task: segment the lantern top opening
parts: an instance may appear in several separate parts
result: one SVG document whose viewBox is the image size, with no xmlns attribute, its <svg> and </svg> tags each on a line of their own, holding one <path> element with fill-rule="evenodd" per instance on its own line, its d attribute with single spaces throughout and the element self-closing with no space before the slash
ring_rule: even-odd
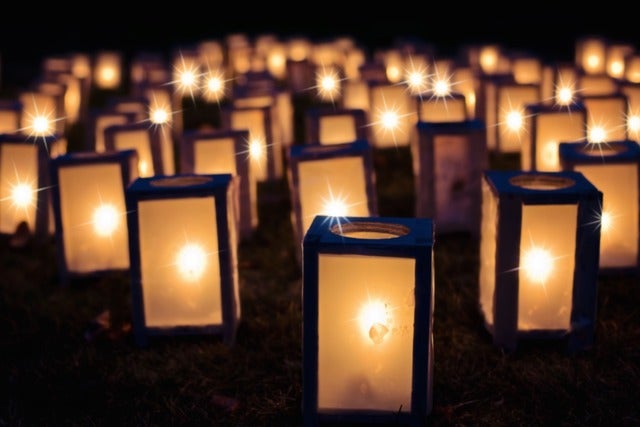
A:
<svg viewBox="0 0 640 427">
<path fill-rule="evenodd" d="M 580 151 L 585 154 L 591 156 L 600 156 L 598 157 L 613 156 L 625 152 L 629 149 L 623 145 L 612 145 L 605 143 L 597 143 L 595 144 L 586 144 L 580 147 Z"/>
<path fill-rule="evenodd" d="M 171 177 L 155 179 L 150 181 L 150 185 L 154 187 L 183 187 L 204 184 L 211 181 L 213 179 L 208 176 L 177 176 L 175 177 Z"/>
<path fill-rule="evenodd" d="M 358 222 L 354 223 L 350 222 L 349 223 L 339 224 L 334 224 L 331 228 L 331 232 L 340 236 L 352 238 L 367 239 L 388 239 L 400 237 L 408 234 L 410 230 L 406 227 L 400 224 L 372 222 Z"/>
<path fill-rule="evenodd" d="M 527 174 L 525 175 L 519 175 L 512 177 L 509 181 L 512 185 L 528 189 L 537 190 L 554 190 L 566 188 L 573 186 L 575 182 L 573 179 L 565 177 L 544 175 L 540 174 Z"/>
</svg>

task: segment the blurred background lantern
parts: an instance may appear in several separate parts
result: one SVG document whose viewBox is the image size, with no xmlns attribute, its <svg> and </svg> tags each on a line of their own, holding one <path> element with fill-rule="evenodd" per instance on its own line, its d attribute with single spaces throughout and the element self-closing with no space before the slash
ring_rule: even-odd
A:
<svg viewBox="0 0 640 427">
<path fill-rule="evenodd" d="M 416 109 L 410 94 L 403 85 L 376 82 L 369 85 L 369 126 L 371 126 L 371 143 L 374 148 L 383 148 L 408 146 L 412 127 L 416 122 Z"/>
<path fill-rule="evenodd" d="M 251 163 L 244 153 L 250 133 L 246 130 L 188 130 L 183 133 L 180 148 L 180 172 L 184 174 L 222 174 L 226 173 L 240 177 L 237 207 L 239 234 L 241 240 L 249 238 L 257 228 L 259 219 L 258 210 L 258 184 L 256 178 L 251 170 Z"/>
<path fill-rule="evenodd" d="M 593 144 L 585 142 L 564 142 L 560 144 L 560 157 L 563 169 L 580 172 L 603 193 L 602 215 L 596 219 L 600 227 L 600 241 L 599 272 L 606 274 L 619 272 L 624 273 L 640 273 L 640 215 L 639 211 L 640 197 L 640 146 L 636 141 L 627 140 L 623 141 L 611 141 L 605 144 Z"/>
<path fill-rule="evenodd" d="M 110 271 L 126 271 L 129 267 L 129 262 L 125 198 L 125 189 L 137 176 L 137 153 L 133 150 L 106 153 L 86 152 L 74 152 L 59 156 L 51 160 L 50 167 L 52 191 L 53 215 L 55 222 L 55 234 L 60 282 L 65 285 L 75 278 L 104 274 Z"/>
<path fill-rule="evenodd" d="M 122 83 L 122 68 L 124 60 L 121 53 L 116 51 L 103 50 L 98 52 L 94 55 L 93 72 L 93 76 L 92 80 L 94 87 L 100 90 L 115 91 L 121 87 Z"/>
<path fill-rule="evenodd" d="M 493 170 L 485 172 L 483 187 L 479 281 L 479 305 L 488 331 L 492 334 L 494 344 L 508 351 L 515 350 L 520 339 L 556 339 L 567 338 L 567 349 L 572 352 L 589 348 L 593 344 L 595 329 L 597 281 L 600 233 L 599 221 L 602 205 L 602 193 L 579 172 L 534 172 Z"/>
<path fill-rule="evenodd" d="M 105 128 L 104 133 L 105 147 L 106 151 L 120 151 L 132 149 L 137 151 L 138 157 L 138 176 L 143 177 L 150 177 L 156 175 L 162 175 L 164 172 L 163 168 L 161 147 L 158 133 L 147 123 L 141 123 L 137 122 L 132 124 L 113 125 Z"/>
<path fill-rule="evenodd" d="M 137 345 L 146 347 L 151 337 L 165 335 L 220 335 L 225 344 L 233 345 L 240 317 L 240 308 L 235 220 L 233 208 L 236 189 L 235 178 L 228 174 L 208 175 L 175 175 L 171 177 L 137 178 L 126 190 L 126 197 L 130 262 L 133 329 Z"/>
<path fill-rule="evenodd" d="M 295 247 L 300 249 L 304 235 L 317 214 L 332 217 L 337 221 L 346 216 L 377 216 L 378 211 L 375 174 L 372 156 L 372 147 L 366 139 L 350 143 L 329 145 L 311 144 L 290 146 L 288 157 L 289 168 L 288 177 L 290 197 L 292 207 L 291 218 L 293 229 Z M 295 251 L 300 256 L 300 250 Z"/>
<path fill-rule="evenodd" d="M 411 148 L 412 164 L 415 186 L 416 216 L 431 218 L 437 226 L 437 233 L 468 232 L 476 239 L 479 235 L 481 195 L 481 184 L 484 170 L 488 168 L 489 160 L 486 142 L 486 131 L 482 122 L 478 120 L 433 123 L 418 122 L 412 135 Z"/>
<path fill-rule="evenodd" d="M 0 134 L 11 133 L 18 133 L 21 125 L 22 104 L 19 100 L 3 99 L 0 102 Z"/>
<path fill-rule="evenodd" d="M 50 159 L 49 147 L 55 143 L 55 136 L 31 136 L 20 133 L 0 134 L 0 234 L 13 234 L 21 227 L 25 227 L 30 236 L 43 240 L 52 235 L 54 229 L 52 225 L 51 210 L 49 165 Z"/>
<path fill-rule="evenodd" d="M 379 423 L 423 425 L 432 405 L 433 338 L 432 333 L 434 284 L 433 257 L 433 223 L 427 218 L 377 218 L 347 217 L 336 223 L 326 216 L 315 217 L 304 238 L 303 247 L 303 406 L 305 425 L 314 426 L 325 422 L 350 423 Z"/>
<path fill-rule="evenodd" d="M 597 143 L 627 139 L 627 123 L 628 101 L 626 96 L 622 92 L 609 95 L 601 95 L 579 96 L 586 109 L 587 117 L 587 138 L 589 142 Z"/>
<path fill-rule="evenodd" d="M 85 149 L 88 151 L 93 151 L 101 153 L 106 151 L 105 138 L 105 131 L 109 126 L 117 125 L 134 124 L 137 120 L 136 115 L 132 113 L 117 112 L 110 109 L 100 108 L 91 111 L 88 118 L 85 140 Z"/>
<path fill-rule="evenodd" d="M 276 118 L 276 111 L 274 106 L 253 107 L 236 107 L 227 105 L 222 107 L 222 130 L 247 130 L 249 134 L 249 140 L 244 151 L 250 160 L 252 171 L 255 175 L 257 182 L 264 182 L 278 180 L 284 176 L 284 155 L 279 124 Z"/>
<path fill-rule="evenodd" d="M 319 106 L 306 108 L 304 115 L 305 119 L 305 143 L 310 144 L 318 144 L 326 145 L 348 143 L 354 142 L 358 140 L 370 140 L 367 124 L 367 115 L 365 111 L 361 109 L 344 108 Z"/>
<path fill-rule="evenodd" d="M 564 141 L 587 141 L 587 124 L 586 109 L 582 103 L 577 102 L 567 106 L 556 104 L 549 104 L 545 103 L 529 104 L 525 107 L 525 130 L 523 138 L 520 159 L 521 169 L 527 171 L 532 170 L 554 172 L 562 170 L 559 157 L 558 145 Z"/>
</svg>

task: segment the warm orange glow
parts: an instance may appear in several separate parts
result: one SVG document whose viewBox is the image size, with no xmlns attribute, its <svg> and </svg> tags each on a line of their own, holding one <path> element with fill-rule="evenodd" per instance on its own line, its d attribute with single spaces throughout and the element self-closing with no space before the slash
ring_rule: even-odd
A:
<svg viewBox="0 0 640 427">
<path fill-rule="evenodd" d="M 150 116 L 150 118 L 153 124 L 163 124 L 168 122 L 170 117 L 170 113 L 169 112 L 166 108 L 160 107 L 156 107 L 151 111 Z"/>
<path fill-rule="evenodd" d="M 110 237 L 119 225 L 119 214 L 115 206 L 111 204 L 102 204 L 95 209 L 93 216 L 93 225 L 95 233 L 99 236 L 104 237 Z"/>
<path fill-rule="evenodd" d="M 570 105 L 573 101 L 573 88 L 567 86 L 563 87 L 558 87 L 556 94 L 556 102 L 560 105 Z"/>
<path fill-rule="evenodd" d="M 613 216 L 609 213 L 611 212 L 603 211 L 601 215 L 600 221 L 601 223 L 601 230 L 602 232 L 606 232 L 612 228 L 613 224 Z"/>
<path fill-rule="evenodd" d="M 211 74 L 207 76 L 204 91 L 206 98 L 209 100 L 217 101 L 224 97 L 225 89 L 225 81 L 221 74 Z"/>
<path fill-rule="evenodd" d="M 140 176 L 144 176 L 142 177 L 148 176 L 149 172 L 149 166 L 146 160 L 140 159 L 138 163 L 138 169 Z"/>
<path fill-rule="evenodd" d="M 348 207 L 344 201 L 340 199 L 332 198 L 325 201 L 322 214 L 324 215 L 336 217 L 342 217 L 347 216 L 348 212 Z"/>
<path fill-rule="evenodd" d="M 33 187 L 29 184 L 23 183 L 19 183 L 11 187 L 11 198 L 12 202 L 16 207 L 21 208 L 25 208 L 32 205 L 34 199 L 33 195 L 34 191 Z"/>
<path fill-rule="evenodd" d="M 398 127 L 399 123 L 399 117 L 397 112 L 393 110 L 388 110 L 381 113 L 380 118 L 381 118 L 380 122 L 384 129 L 392 130 Z"/>
<path fill-rule="evenodd" d="M 436 96 L 443 97 L 449 95 L 451 91 L 451 86 L 449 81 L 450 80 L 441 78 L 442 79 L 438 79 L 433 82 L 433 91 Z"/>
<path fill-rule="evenodd" d="M 369 339 L 375 344 L 381 344 L 384 340 L 385 336 L 389 333 L 390 329 L 389 325 L 390 321 L 387 305 L 381 301 L 370 301 L 361 307 L 358 318 L 360 328 L 365 337 Z"/>
<path fill-rule="evenodd" d="M 640 116 L 636 115 L 632 115 L 627 118 L 627 125 L 629 132 L 633 134 L 637 134 L 640 130 Z"/>
<path fill-rule="evenodd" d="M 262 158 L 264 154 L 264 145 L 263 141 L 259 138 L 253 137 L 249 143 L 249 154 L 251 159 L 257 160 Z"/>
<path fill-rule="evenodd" d="M 322 100 L 327 100 L 334 101 L 334 99 L 340 95 L 340 81 L 339 77 L 335 71 L 331 69 L 323 69 L 316 77 L 316 81 L 318 94 Z"/>
<path fill-rule="evenodd" d="M 600 56 L 598 55 L 592 54 L 587 57 L 587 61 L 586 61 L 589 68 L 591 68 L 595 69 L 599 67 L 600 63 Z"/>
<path fill-rule="evenodd" d="M 553 270 L 554 261 L 550 252 L 545 249 L 537 247 L 533 247 L 526 252 L 521 262 L 521 269 L 523 269 L 528 279 L 533 283 L 539 284 L 543 285 L 549 278 Z"/>
<path fill-rule="evenodd" d="M 522 128 L 523 124 L 523 116 L 521 112 L 516 110 L 511 110 L 506 115 L 506 123 L 508 128 L 512 131 L 518 131 Z"/>
<path fill-rule="evenodd" d="M 601 143 L 606 141 L 607 139 L 607 131 L 601 126 L 593 126 L 589 129 L 588 134 L 588 138 L 589 142 L 594 143 Z"/>
<path fill-rule="evenodd" d="M 176 263 L 178 269 L 182 277 L 187 281 L 194 282 L 200 279 L 206 267 L 206 253 L 200 245 L 193 243 L 188 243 L 183 246 L 177 254 Z"/>
</svg>

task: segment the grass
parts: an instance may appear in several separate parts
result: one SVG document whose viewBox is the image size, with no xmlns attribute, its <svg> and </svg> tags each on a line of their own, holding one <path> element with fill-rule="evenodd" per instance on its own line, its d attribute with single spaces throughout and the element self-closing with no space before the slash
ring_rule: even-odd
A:
<svg viewBox="0 0 640 427">
<path fill-rule="evenodd" d="M 76 281 L 65 287 L 58 284 L 53 240 L 12 249 L 5 235 L 0 242 L 0 426 L 302 426 L 302 349 L 301 272 L 296 262 L 286 179 L 259 186 L 259 226 L 254 235 L 239 247 L 239 266 L 242 318 L 234 347 L 227 347 L 215 336 L 157 338 L 146 349 L 136 347 L 130 328 L 131 308 L 128 275 L 122 273 Z M 599 277 L 596 338 L 594 347 L 578 354 L 568 354 L 562 341 L 525 341 L 513 353 L 504 353 L 494 346 L 478 311 L 478 244 L 465 234 L 438 236 L 435 243 L 435 281 L 433 407 L 428 426 L 563 426 L 640 426 L 640 289 L 637 277 Z M 401 148 L 374 152 L 378 191 L 380 216 L 412 216 L 414 194 L 409 150 Z M 89 340 L 86 335 L 94 319 L 106 310 L 110 315 L 109 327 Z M 514 159 L 491 158 L 492 167 L 511 167 Z"/>
</svg>

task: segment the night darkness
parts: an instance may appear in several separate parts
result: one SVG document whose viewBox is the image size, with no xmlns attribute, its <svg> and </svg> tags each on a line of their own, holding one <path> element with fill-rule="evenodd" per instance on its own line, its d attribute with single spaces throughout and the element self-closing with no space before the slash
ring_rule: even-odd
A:
<svg viewBox="0 0 640 427">
<path fill-rule="evenodd" d="M 483 2 L 462 8 L 424 4 L 412 10 L 407 6 L 386 8 L 375 7 L 372 3 L 364 7 L 349 5 L 333 2 L 324 2 L 319 9 L 309 3 L 291 4 L 264 3 L 244 7 L 224 5 L 217 12 L 215 2 L 206 7 L 181 3 L 176 7 L 159 3 L 152 9 L 153 4 L 135 5 L 142 10 L 131 10 L 133 2 L 126 4 L 120 0 L 108 3 L 103 12 L 96 4 L 82 8 L 25 5 L 17 7 L 13 17 L 5 15 L 0 30 L 0 48 L 4 80 L 17 79 L 28 82 L 28 69 L 46 56 L 78 52 L 91 52 L 101 49 L 114 49 L 129 55 L 142 51 L 169 53 L 175 49 L 209 39 L 220 40 L 232 33 L 243 33 L 249 36 L 272 34 L 285 39 L 292 36 L 304 36 L 314 40 L 332 39 L 337 36 L 350 36 L 369 51 L 390 46 L 401 38 L 417 39 L 432 44 L 437 55 L 452 56 L 464 45 L 496 42 L 508 49 L 533 53 L 548 61 L 572 60 L 576 38 L 593 35 L 603 36 L 612 41 L 637 45 L 640 38 L 634 16 L 612 2 L 603 10 L 582 10 L 555 10 L 559 5 L 519 5 L 518 12 L 504 13 L 506 5 Z"/>
</svg>

